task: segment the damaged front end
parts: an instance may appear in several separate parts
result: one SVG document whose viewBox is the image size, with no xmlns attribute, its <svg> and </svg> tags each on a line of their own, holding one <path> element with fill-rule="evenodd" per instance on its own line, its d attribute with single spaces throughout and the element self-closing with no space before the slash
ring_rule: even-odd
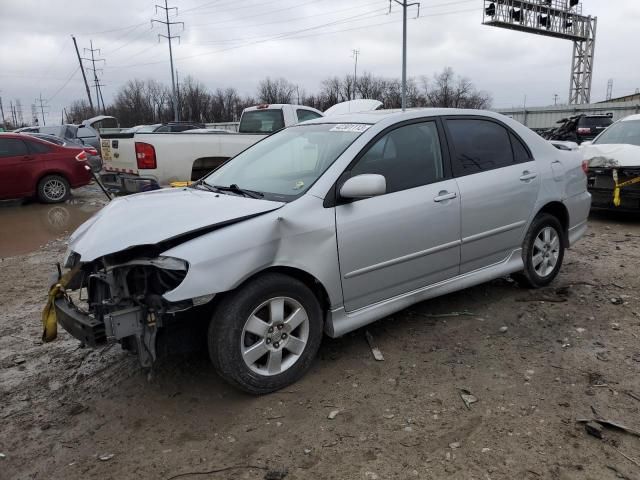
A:
<svg viewBox="0 0 640 480">
<path fill-rule="evenodd" d="M 596 166 L 590 165 L 588 172 L 588 189 L 592 196 L 592 208 L 597 209 L 606 209 L 637 212 L 640 211 L 640 166 L 634 167 L 625 167 L 606 165 Z"/>
<path fill-rule="evenodd" d="M 137 353 L 141 366 L 150 367 L 157 358 L 157 335 L 159 330 L 170 325 L 178 313 L 191 309 L 198 300 L 190 300 L 176 303 L 168 302 L 162 295 L 176 288 L 186 276 L 189 266 L 186 261 L 176 258 L 148 254 L 154 249 L 139 247 L 99 258 L 91 262 L 81 263 L 78 253 L 70 252 L 65 259 L 65 268 L 75 269 L 76 273 L 69 281 L 62 294 L 55 301 L 55 310 L 58 323 L 73 336 L 87 345 L 94 347 L 101 345 L 112 339 L 120 342 L 124 349 Z"/>
</svg>

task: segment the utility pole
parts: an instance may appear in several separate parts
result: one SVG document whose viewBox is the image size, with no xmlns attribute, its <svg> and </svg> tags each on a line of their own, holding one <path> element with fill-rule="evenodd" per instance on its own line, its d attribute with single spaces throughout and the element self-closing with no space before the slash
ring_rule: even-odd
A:
<svg viewBox="0 0 640 480">
<path fill-rule="evenodd" d="M 44 126 L 46 125 L 44 107 L 48 107 L 46 104 L 45 106 L 46 100 L 43 100 L 41 92 L 39 96 L 35 101 L 40 103 L 39 104 L 42 116 L 42 125 Z M 34 118 L 37 118 L 37 114 L 36 117 Z"/>
<path fill-rule="evenodd" d="M 76 50 L 78 60 L 84 81 L 89 102 L 90 107 L 93 113 L 95 111 L 91 96 L 90 91 L 85 72 L 83 65 L 81 56 L 80 55 L 75 37 L 72 35 L 73 42 Z"/>
<path fill-rule="evenodd" d="M 166 25 L 167 31 L 167 35 L 162 34 L 158 34 L 158 38 L 163 37 L 168 40 L 171 73 L 172 85 L 172 100 L 174 112 L 174 120 L 179 121 L 178 99 L 177 99 L 173 60 L 172 49 L 172 39 L 177 37 L 179 41 L 181 36 L 171 36 L 171 26 L 181 24 L 184 30 L 184 22 L 173 22 L 169 21 L 169 10 L 175 10 L 177 16 L 178 12 L 178 7 L 168 7 L 167 0 L 164 0 L 164 6 L 159 5 L 155 5 L 157 14 L 159 8 L 165 11 L 165 21 L 154 19 L 151 20 L 152 26 L 154 22 Z"/>
<path fill-rule="evenodd" d="M 360 53 L 361 52 L 357 49 L 353 49 L 352 52 L 352 57 L 353 57 L 355 61 L 354 66 L 354 89 L 353 100 L 355 100 L 357 95 L 357 71 L 358 57 Z"/>
<path fill-rule="evenodd" d="M 389 0 L 389 12 L 391 12 L 392 2 L 394 2 L 401 6 L 403 10 L 403 43 L 402 66 L 402 110 L 406 111 L 406 75 L 407 53 L 407 8 L 413 6 L 418 6 L 417 19 L 419 16 L 420 2 L 407 3 L 407 0 Z"/>
<path fill-rule="evenodd" d="M 180 91 L 179 76 L 177 68 L 175 72 L 176 78 L 176 96 L 178 108 L 178 116 L 179 118 L 181 104 L 180 95 Z"/>
<path fill-rule="evenodd" d="M 557 106 L 557 101 L 559 96 L 558 94 L 554 94 L 554 106 Z"/>
<path fill-rule="evenodd" d="M 3 105 L 2 101 L 2 97 L 0 97 L 0 113 L 2 117 L 2 124 L 5 129 L 7 128 L 7 126 L 4 113 Z"/>
<path fill-rule="evenodd" d="M 22 107 L 21 101 L 20 99 L 16 99 L 15 104 L 16 119 L 20 125 L 21 126 L 23 126 L 24 122 Z"/>
<path fill-rule="evenodd" d="M 100 83 L 97 74 L 98 71 L 103 71 L 100 69 L 96 69 L 96 62 L 105 62 L 105 59 L 101 58 L 96 59 L 94 54 L 97 52 L 100 54 L 100 49 L 94 49 L 93 47 L 92 40 L 90 40 L 90 49 L 84 49 L 85 52 L 88 51 L 91 53 L 91 59 L 82 57 L 82 60 L 90 61 L 92 63 L 92 67 L 88 69 L 93 72 L 94 80 L 94 85 L 96 93 L 96 97 L 97 107 L 96 114 L 100 109 L 101 96 Z M 102 108 L 104 115 L 104 101 Z"/>
<path fill-rule="evenodd" d="M 18 128 L 17 123 L 17 121 L 14 107 L 12 101 L 10 101 L 10 109 L 12 120 L 12 124 L 14 128 Z"/>
</svg>

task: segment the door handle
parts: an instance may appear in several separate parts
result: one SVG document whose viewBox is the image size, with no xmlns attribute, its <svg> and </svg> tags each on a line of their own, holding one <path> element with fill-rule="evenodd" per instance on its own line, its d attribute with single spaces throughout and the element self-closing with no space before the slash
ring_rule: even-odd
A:
<svg viewBox="0 0 640 480">
<path fill-rule="evenodd" d="M 434 202 L 438 203 L 453 199 L 457 197 L 457 194 L 454 192 L 440 191 L 442 192 L 439 192 L 438 196 L 434 197 Z"/>
<path fill-rule="evenodd" d="M 23 161 L 24 160 L 30 161 L 35 159 L 35 157 L 31 155 L 26 155 L 23 157 Z"/>
<path fill-rule="evenodd" d="M 537 177 L 537 173 L 533 172 L 533 173 L 528 171 L 524 171 L 520 177 L 520 181 L 526 182 L 534 179 Z"/>
</svg>

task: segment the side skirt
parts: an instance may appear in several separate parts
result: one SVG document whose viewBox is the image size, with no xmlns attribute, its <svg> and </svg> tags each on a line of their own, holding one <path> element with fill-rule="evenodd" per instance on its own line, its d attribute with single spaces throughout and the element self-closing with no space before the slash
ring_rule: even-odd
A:
<svg viewBox="0 0 640 480">
<path fill-rule="evenodd" d="M 404 309 L 414 304 L 436 297 L 467 288 L 504 276 L 523 270 L 524 266 L 522 256 L 522 249 L 516 249 L 506 259 L 498 263 L 439 282 L 350 312 L 346 312 L 343 307 L 328 311 L 325 326 L 325 333 L 332 338 L 336 338 Z"/>
</svg>

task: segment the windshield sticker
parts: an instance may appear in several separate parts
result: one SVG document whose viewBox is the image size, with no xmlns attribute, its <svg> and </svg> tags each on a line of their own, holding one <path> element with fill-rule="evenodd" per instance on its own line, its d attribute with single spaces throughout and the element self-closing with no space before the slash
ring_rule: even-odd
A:
<svg viewBox="0 0 640 480">
<path fill-rule="evenodd" d="M 345 132 L 363 133 L 371 127 L 371 125 L 361 124 L 339 124 L 331 128 L 330 131 Z"/>
</svg>

